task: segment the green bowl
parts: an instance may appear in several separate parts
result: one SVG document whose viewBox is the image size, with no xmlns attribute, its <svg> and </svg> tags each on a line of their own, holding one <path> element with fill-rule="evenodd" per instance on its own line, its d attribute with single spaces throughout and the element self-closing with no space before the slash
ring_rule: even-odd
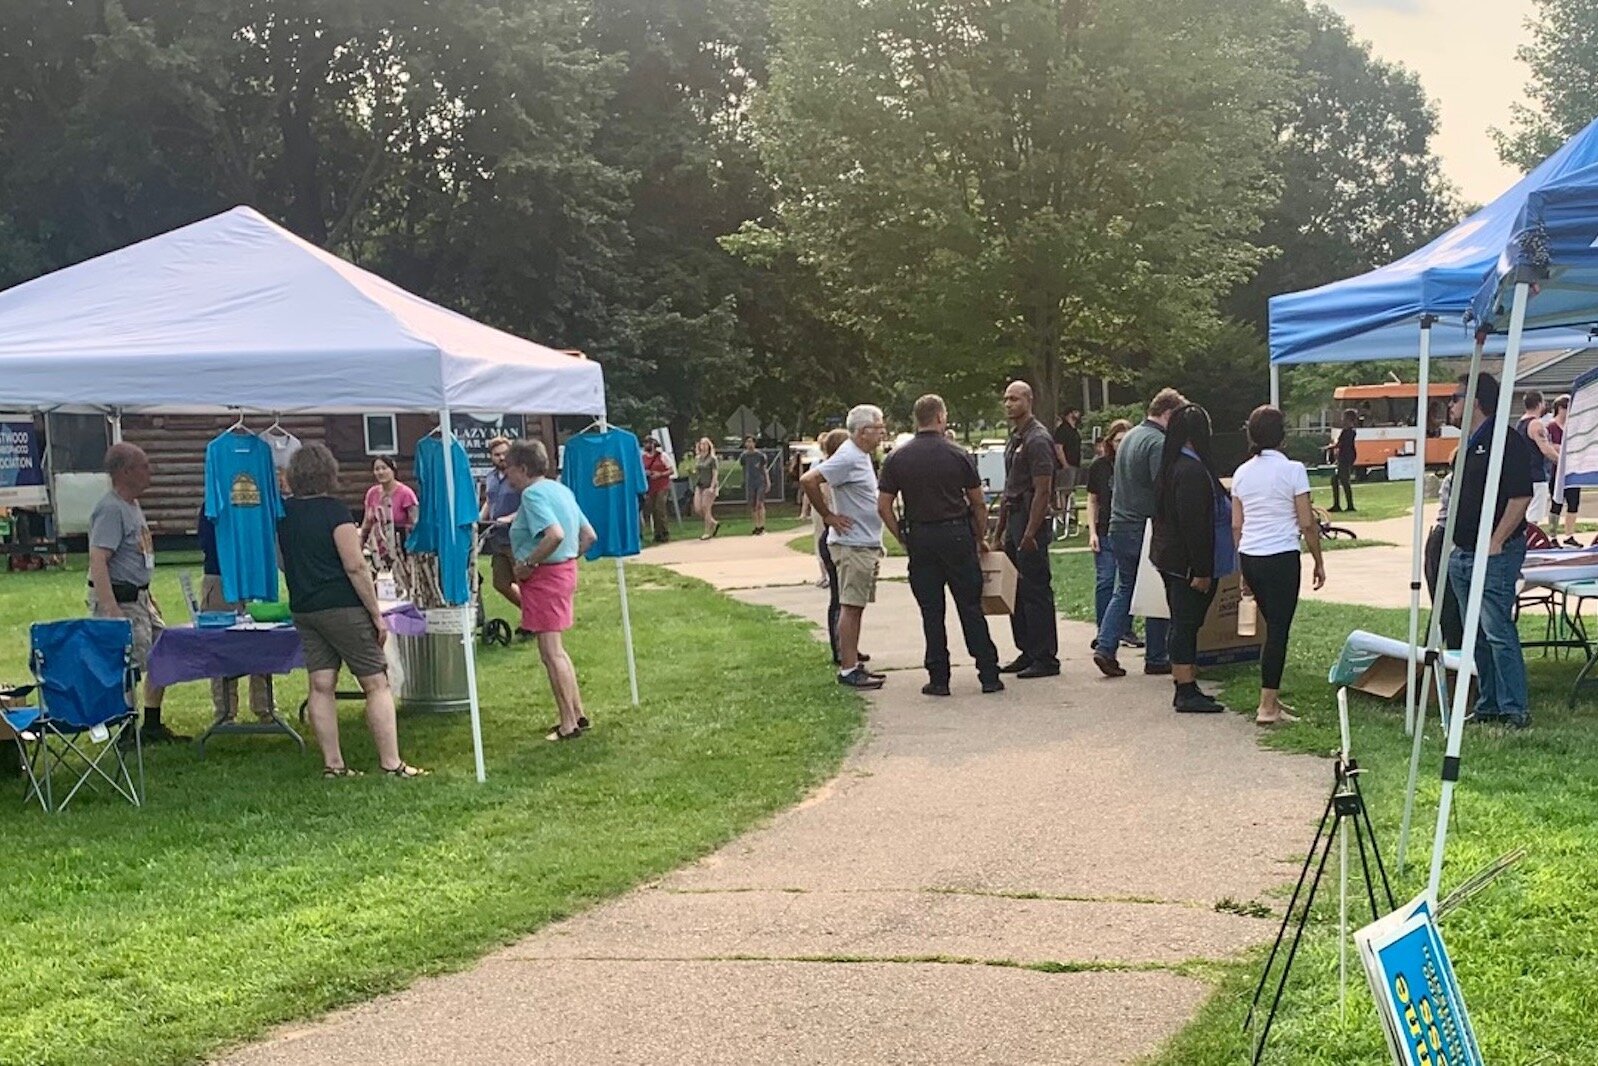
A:
<svg viewBox="0 0 1598 1066">
<path fill-rule="evenodd" d="M 246 607 L 248 614 L 256 622 L 280 622 L 290 620 L 290 608 L 288 604 L 283 602 L 250 602 Z"/>
</svg>

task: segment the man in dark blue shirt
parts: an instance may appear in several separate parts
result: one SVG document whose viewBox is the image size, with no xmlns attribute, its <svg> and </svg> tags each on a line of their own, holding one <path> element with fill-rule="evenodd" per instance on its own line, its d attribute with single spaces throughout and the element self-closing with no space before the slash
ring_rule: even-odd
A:
<svg viewBox="0 0 1598 1066">
<path fill-rule="evenodd" d="M 1499 482 L 1490 508 L 1487 501 L 1486 483 L 1492 442 L 1493 416 L 1500 399 L 1498 381 L 1486 373 L 1477 377 L 1475 408 L 1460 422 L 1468 428 L 1466 459 L 1460 484 L 1454 489 L 1450 505 L 1455 514 L 1454 549 L 1449 561 L 1449 583 L 1457 592 L 1461 612 L 1468 598 L 1480 525 L 1484 520 L 1492 522 L 1481 604 L 1480 627 L 1474 657 L 1478 681 L 1477 720 L 1496 720 L 1518 729 L 1530 724 L 1526 672 L 1519 634 L 1513 618 L 1517 582 L 1527 553 L 1525 515 L 1532 498 L 1531 467 L 1532 453 L 1524 437 L 1511 428 L 1506 432 Z M 1451 400 L 1451 416 L 1462 407 L 1469 375 L 1465 375 Z"/>
<path fill-rule="evenodd" d="M 504 598 L 519 608 L 521 604 L 519 589 L 514 579 L 514 561 L 511 550 L 509 528 L 520 504 L 520 494 L 509 483 L 504 472 L 510 441 L 502 436 L 489 441 L 489 454 L 493 467 L 484 478 L 484 498 L 480 520 L 493 523 L 486 539 L 486 547 L 490 554 L 493 586 Z"/>
</svg>

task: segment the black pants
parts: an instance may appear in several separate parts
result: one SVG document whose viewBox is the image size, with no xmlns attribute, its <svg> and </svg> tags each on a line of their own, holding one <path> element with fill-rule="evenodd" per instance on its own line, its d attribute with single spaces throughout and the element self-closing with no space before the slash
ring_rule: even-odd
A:
<svg viewBox="0 0 1598 1066">
<path fill-rule="evenodd" d="M 1424 554 L 1424 571 L 1434 614 L 1441 610 L 1439 625 L 1445 649 L 1457 649 L 1461 647 L 1463 636 L 1462 613 L 1452 581 L 1445 590 L 1443 601 L 1438 603 L 1436 593 L 1438 577 L 1445 555 L 1444 530 L 1441 525 L 1435 525 L 1427 537 Z"/>
<path fill-rule="evenodd" d="M 1188 578 L 1162 572 L 1171 617 L 1168 638 L 1168 647 L 1171 664 L 1190 666 L 1196 665 L 1198 634 L 1216 593 L 1217 584 L 1212 579 L 1208 591 L 1201 592 L 1191 586 Z"/>
<path fill-rule="evenodd" d="M 1336 468 L 1332 481 L 1332 505 L 1334 509 L 1340 507 L 1347 510 L 1354 510 L 1354 503 L 1352 489 L 1352 466 L 1346 466 L 1339 463 Z M 1340 486 L 1346 503 L 1339 503 L 1339 488 Z"/>
<path fill-rule="evenodd" d="M 1267 625 L 1261 659 L 1262 688 L 1279 691 L 1285 664 L 1289 633 L 1299 599 L 1301 579 L 1301 558 L 1298 550 L 1263 556 L 1239 555 L 1242 574 L 1254 596 L 1260 613 Z"/>
<path fill-rule="evenodd" d="M 982 579 L 975 536 L 967 519 L 956 522 L 917 525 L 910 530 L 907 540 L 909 559 L 909 584 L 920 609 L 925 641 L 924 665 L 933 683 L 947 684 L 951 670 L 946 624 L 945 587 L 953 598 L 967 649 L 976 662 L 979 675 L 984 681 L 998 679 L 998 654 L 990 634 L 981 603 Z"/>
<path fill-rule="evenodd" d="M 1021 655 L 1033 662 L 1051 664 L 1058 663 L 1058 636 L 1050 566 L 1047 549 L 1052 532 L 1047 523 L 1039 533 L 1035 549 L 1027 551 L 1020 548 L 1027 519 L 1026 511 L 1012 511 L 1008 517 L 1005 538 L 1005 552 L 1018 571 L 1016 602 L 1011 618 L 1013 639 Z"/>
<path fill-rule="evenodd" d="M 841 665 L 841 655 L 839 639 L 839 620 L 841 611 L 838 573 L 827 540 L 827 530 L 823 529 L 817 548 L 823 567 L 828 579 L 829 601 L 827 613 L 827 625 L 828 637 L 834 664 Z"/>
</svg>

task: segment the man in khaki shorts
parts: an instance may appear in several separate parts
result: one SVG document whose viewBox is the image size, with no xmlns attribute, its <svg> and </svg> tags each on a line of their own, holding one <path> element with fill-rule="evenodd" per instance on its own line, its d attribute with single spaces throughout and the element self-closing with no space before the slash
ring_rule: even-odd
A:
<svg viewBox="0 0 1598 1066">
<path fill-rule="evenodd" d="M 877 510 L 878 480 L 871 458 L 886 432 L 881 408 L 860 404 L 849 411 L 845 424 L 850 436 L 831 457 L 817 464 L 801 477 L 801 487 L 827 529 L 828 545 L 837 573 L 839 605 L 839 683 L 858 688 L 882 688 L 884 675 L 871 672 L 859 661 L 859 643 L 864 609 L 873 599 L 882 555 L 882 522 Z M 830 508 L 822 491 L 823 483 L 832 487 L 832 504 Z"/>
<path fill-rule="evenodd" d="M 152 484 L 150 461 L 143 450 L 132 444 L 118 442 L 107 451 L 104 464 L 113 489 L 101 499 L 92 512 L 89 536 L 90 605 L 96 618 L 126 619 L 132 624 L 134 664 L 144 677 L 144 707 L 140 733 L 144 744 L 187 741 L 191 738 L 173 733 L 161 721 L 164 690 L 148 682 L 148 661 L 151 648 L 164 628 L 160 610 L 149 589 L 154 567 L 153 539 L 138 499 Z"/>
</svg>

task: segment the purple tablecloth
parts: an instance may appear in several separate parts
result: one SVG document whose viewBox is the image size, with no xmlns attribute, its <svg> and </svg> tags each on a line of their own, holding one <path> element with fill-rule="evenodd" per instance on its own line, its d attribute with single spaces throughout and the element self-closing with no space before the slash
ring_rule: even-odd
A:
<svg viewBox="0 0 1598 1066">
<path fill-rule="evenodd" d="M 151 683 L 162 688 L 188 681 L 262 674 L 285 674 L 304 667 L 303 649 L 297 630 L 291 627 L 268 630 L 203 629 L 185 626 L 165 629 L 150 651 L 148 674 Z"/>
<path fill-rule="evenodd" d="M 184 626 L 165 629 L 151 649 L 148 670 L 150 683 L 162 688 L 188 681 L 267 674 L 286 674 L 304 667 L 303 649 L 297 630 L 292 627 L 250 630 L 208 629 Z M 392 634 L 415 637 L 426 632 L 424 616 L 413 607 L 407 604 L 384 613 Z"/>
</svg>

